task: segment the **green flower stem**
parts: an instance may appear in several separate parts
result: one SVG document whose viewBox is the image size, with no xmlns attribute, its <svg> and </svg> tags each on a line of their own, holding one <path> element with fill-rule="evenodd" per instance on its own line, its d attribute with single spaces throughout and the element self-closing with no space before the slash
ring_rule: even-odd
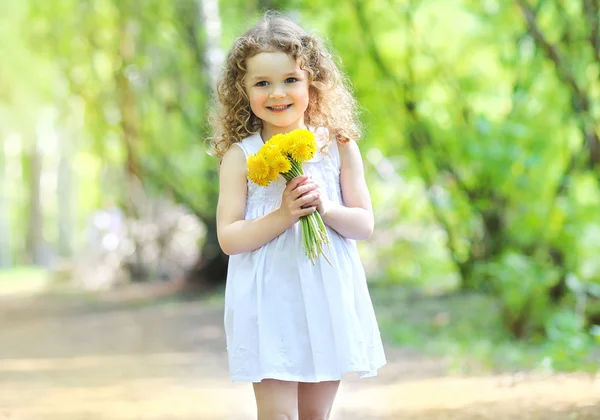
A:
<svg viewBox="0 0 600 420">
<path fill-rule="evenodd" d="M 319 255 L 323 256 L 330 265 L 331 263 L 324 253 L 323 248 L 324 243 L 329 246 L 330 242 L 325 226 L 319 213 L 316 211 L 300 218 L 302 238 L 302 244 L 306 254 L 310 261 L 314 264 Z M 290 158 L 291 168 L 288 172 L 282 174 L 287 182 L 296 177 L 304 175 L 302 164 Z"/>
</svg>

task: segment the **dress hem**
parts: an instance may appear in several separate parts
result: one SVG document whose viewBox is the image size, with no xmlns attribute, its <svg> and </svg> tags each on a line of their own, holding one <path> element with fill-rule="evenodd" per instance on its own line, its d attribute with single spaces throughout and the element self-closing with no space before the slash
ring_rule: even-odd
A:
<svg viewBox="0 0 600 420">
<path fill-rule="evenodd" d="M 338 381 L 342 380 L 344 376 L 348 374 L 357 373 L 359 378 L 363 378 L 376 377 L 378 374 L 378 370 L 386 364 L 385 362 L 378 367 L 372 370 L 365 371 L 356 369 L 352 369 L 345 372 L 340 376 L 333 377 L 329 376 L 316 377 L 307 377 L 296 375 L 291 375 L 279 373 L 266 374 L 258 376 L 231 376 L 231 381 L 234 383 L 245 382 L 258 383 L 265 379 L 271 379 L 294 382 L 315 383 L 327 381 Z"/>
</svg>

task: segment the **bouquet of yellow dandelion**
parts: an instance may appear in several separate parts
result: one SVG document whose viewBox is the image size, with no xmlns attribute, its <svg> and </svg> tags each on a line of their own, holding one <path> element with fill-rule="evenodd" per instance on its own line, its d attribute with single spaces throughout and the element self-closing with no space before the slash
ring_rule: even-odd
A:
<svg viewBox="0 0 600 420">
<path fill-rule="evenodd" d="M 313 158 L 318 148 L 313 133 L 305 129 L 297 129 L 288 133 L 275 135 L 264 144 L 257 153 L 248 157 L 248 178 L 256 184 L 262 186 L 268 185 L 282 175 L 287 182 L 294 178 L 304 174 L 302 163 Z M 315 212 L 300 218 L 302 230 L 302 243 L 307 256 L 313 264 L 320 254 L 329 262 L 323 251 L 323 244 L 330 244 L 325 226 L 319 213 Z"/>
</svg>

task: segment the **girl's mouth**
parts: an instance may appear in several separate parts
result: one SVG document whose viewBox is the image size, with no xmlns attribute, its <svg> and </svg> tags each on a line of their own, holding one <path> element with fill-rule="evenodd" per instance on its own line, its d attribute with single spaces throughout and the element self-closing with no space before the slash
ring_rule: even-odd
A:
<svg viewBox="0 0 600 420">
<path fill-rule="evenodd" d="M 286 104 L 288 105 L 284 105 L 270 106 L 266 108 L 270 110 L 270 111 L 278 113 L 279 112 L 283 112 L 290 108 L 293 105 L 291 104 Z"/>
</svg>

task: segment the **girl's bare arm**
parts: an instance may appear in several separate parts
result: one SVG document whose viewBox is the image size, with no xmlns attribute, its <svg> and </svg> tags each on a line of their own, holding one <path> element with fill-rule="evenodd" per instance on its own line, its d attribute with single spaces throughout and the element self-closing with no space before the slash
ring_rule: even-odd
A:
<svg viewBox="0 0 600 420">
<path fill-rule="evenodd" d="M 343 206 L 330 201 L 323 203 L 321 215 L 324 222 L 344 237 L 357 240 L 367 240 L 371 235 L 374 228 L 374 218 L 370 196 L 364 175 L 364 169 L 360 151 L 354 140 L 344 144 L 339 144 L 341 163 L 340 178 Z"/>
</svg>

